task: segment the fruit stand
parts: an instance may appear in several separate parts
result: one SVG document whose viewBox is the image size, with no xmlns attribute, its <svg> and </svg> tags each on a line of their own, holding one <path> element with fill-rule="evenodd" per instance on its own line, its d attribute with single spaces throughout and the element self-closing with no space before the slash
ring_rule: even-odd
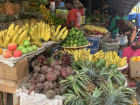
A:
<svg viewBox="0 0 140 105">
<path fill-rule="evenodd" d="M 115 103 L 112 105 L 115 105 L 123 103 L 127 105 L 137 102 L 135 98 L 134 91 L 126 86 L 127 84 L 127 80 L 125 76 L 120 72 L 128 67 L 128 66 L 126 57 L 122 58 L 118 56 L 117 51 L 115 53 L 115 49 L 105 51 L 104 49 L 100 49 L 100 43 L 106 46 L 109 42 L 113 47 L 118 43 L 117 49 L 120 44 L 120 40 L 112 40 L 109 38 L 102 38 L 104 37 L 108 37 L 108 30 L 105 28 L 108 22 L 108 15 L 100 15 L 95 13 L 90 15 L 86 19 L 86 24 L 79 29 L 76 27 L 74 27 L 69 30 L 65 27 L 62 28 L 61 24 L 65 24 L 66 22 L 69 11 L 67 10 L 58 9 L 54 12 L 49 10 L 49 0 L 41 0 L 17 1 L 10 1 L 10 2 L 2 0 L 0 3 L 0 72 L 0 105 L 6 105 L 7 93 L 11 93 L 14 97 L 9 100 L 13 100 L 13 103 L 10 103 L 10 105 L 55 105 L 91 105 L 95 102 L 95 105 L 107 105 L 110 103 Z M 74 0 L 75 6 L 84 7 L 78 0 Z M 53 45 L 60 45 L 60 49 L 57 47 Z M 48 51 L 49 47 L 52 51 Z M 50 52 L 52 56 L 49 56 Z M 88 23 L 93 23 L 92 25 Z"/>
</svg>

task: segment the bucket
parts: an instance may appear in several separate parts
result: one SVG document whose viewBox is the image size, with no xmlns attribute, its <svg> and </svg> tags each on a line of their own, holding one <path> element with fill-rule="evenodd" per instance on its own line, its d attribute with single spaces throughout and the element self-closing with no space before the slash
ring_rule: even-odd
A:
<svg viewBox="0 0 140 105">
<path fill-rule="evenodd" d="M 64 2 L 59 2 L 59 6 L 65 6 Z"/>
<path fill-rule="evenodd" d="M 50 1 L 50 7 L 49 5 L 50 11 L 55 11 L 55 2 L 54 1 Z"/>
</svg>

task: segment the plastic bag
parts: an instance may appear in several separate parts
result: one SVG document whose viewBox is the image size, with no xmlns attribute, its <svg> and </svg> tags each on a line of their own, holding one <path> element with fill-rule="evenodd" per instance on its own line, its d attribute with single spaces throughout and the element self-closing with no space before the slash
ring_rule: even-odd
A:
<svg viewBox="0 0 140 105">
<path fill-rule="evenodd" d="M 110 51 L 114 51 L 118 52 L 119 47 L 120 45 L 120 41 L 118 39 L 118 43 L 104 43 L 103 40 L 102 38 L 100 46 L 100 50 L 103 50 L 105 52 Z"/>
</svg>

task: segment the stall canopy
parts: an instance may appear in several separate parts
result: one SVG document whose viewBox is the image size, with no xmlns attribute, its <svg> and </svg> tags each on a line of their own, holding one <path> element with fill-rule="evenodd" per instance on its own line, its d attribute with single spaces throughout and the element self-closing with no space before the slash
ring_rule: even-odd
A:
<svg viewBox="0 0 140 105">
<path fill-rule="evenodd" d="M 118 10 L 118 12 L 128 14 L 136 4 L 140 2 L 140 0 L 104 0 L 104 2 L 110 5 L 110 8 L 111 6 L 113 10 Z"/>
</svg>

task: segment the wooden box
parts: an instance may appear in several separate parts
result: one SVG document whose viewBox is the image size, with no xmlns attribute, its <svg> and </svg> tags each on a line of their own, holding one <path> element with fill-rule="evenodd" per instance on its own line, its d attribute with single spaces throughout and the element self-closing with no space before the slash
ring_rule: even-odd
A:
<svg viewBox="0 0 140 105">
<path fill-rule="evenodd" d="M 11 80 L 13 80 L 17 82 L 18 82 L 26 76 L 27 76 L 28 72 L 28 60 L 26 59 L 24 59 L 20 61 L 16 63 L 15 63 L 14 67 L 11 67 L 3 63 L 0 63 L 0 78 Z"/>
<path fill-rule="evenodd" d="M 32 78 L 33 73 L 31 73 L 29 74 L 19 81 L 19 82 L 11 80 L 5 79 L 0 78 L 0 91 L 8 93 L 11 93 L 13 94 L 17 91 L 15 90 L 21 88 L 23 84 L 24 84 Z"/>
</svg>

